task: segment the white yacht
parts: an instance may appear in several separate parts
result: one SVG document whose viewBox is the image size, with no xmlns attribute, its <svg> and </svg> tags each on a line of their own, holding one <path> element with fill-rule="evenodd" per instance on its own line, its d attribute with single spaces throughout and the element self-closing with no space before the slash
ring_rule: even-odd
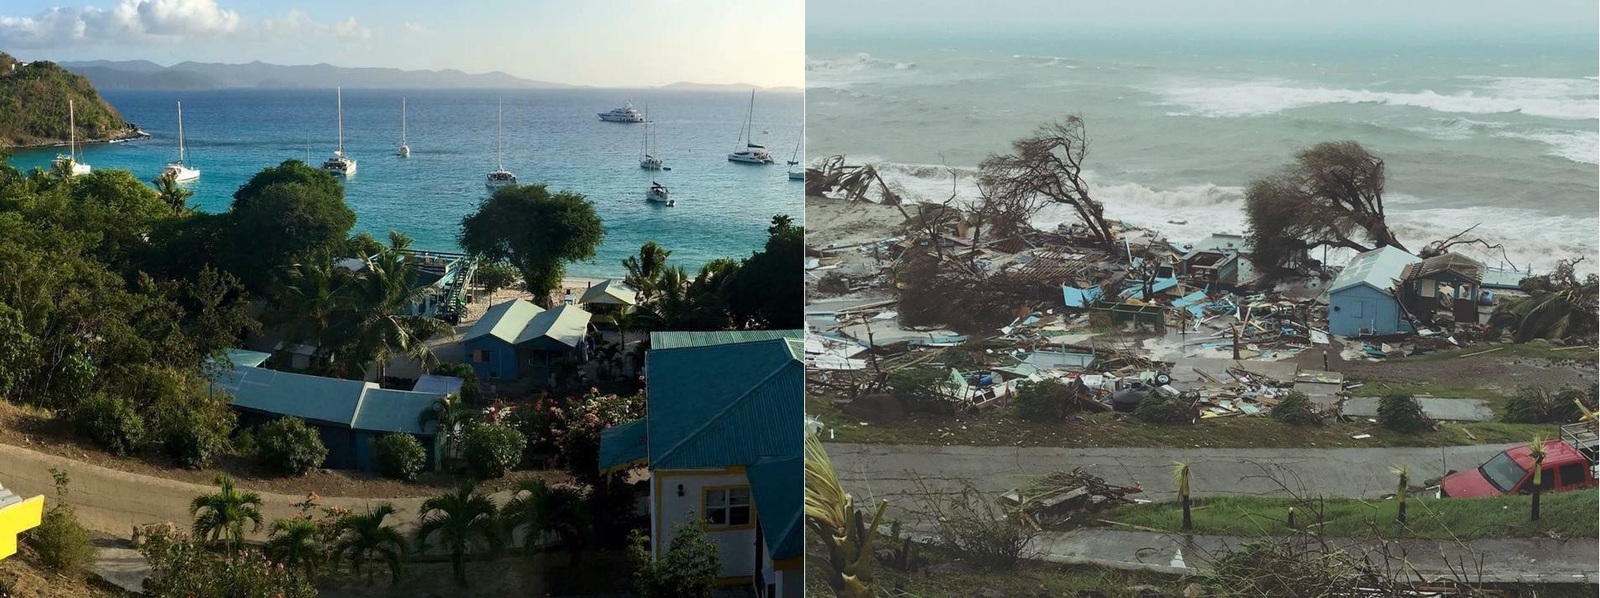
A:
<svg viewBox="0 0 1600 598">
<path fill-rule="evenodd" d="M 804 168 L 799 168 L 800 162 L 798 159 L 798 155 L 802 147 L 804 137 L 802 136 L 797 142 L 796 148 L 791 158 L 787 163 L 789 167 L 787 175 L 789 180 L 804 180 Z"/>
<path fill-rule="evenodd" d="M 88 174 L 92 171 L 90 165 L 82 162 L 78 157 L 75 135 L 76 130 L 75 123 L 75 114 L 73 101 L 69 98 L 69 152 L 65 155 L 58 155 L 54 162 L 56 164 L 65 164 L 69 169 L 70 176 L 79 176 Z"/>
<path fill-rule="evenodd" d="M 336 88 L 336 96 L 338 103 L 339 143 L 339 149 L 323 163 L 322 168 L 331 173 L 348 177 L 353 176 L 357 168 L 357 161 L 345 155 L 344 150 L 344 141 L 342 125 L 342 88 Z"/>
<path fill-rule="evenodd" d="M 485 183 L 487 188 L 492 191 L 500 187 L 517 185 L 517 178 L 515 174 L 505 169 L 503 165 L 503 100 L 497 111 L 497 169 L 487 174 Z"/>
<path fill-rule="evenodd" d="M 411 154 L 411 150 L 406 139 L 406 98 L 402 96 L 402 135 L 400 144 L 397 150 L 397 156 L 404 158 L 409 158 Z"/>
<path fill-rule="evenodd" d="M 660 170 L 671 170 L 664 167 L 663 161 L 654 155 L 654 123 L 648 120 L 648 107 L 646 107 L 646 123 L 644 139 L 642 143 L 642 155 L 640 163 L 640 168 L 653 171 Z"/>
<path fill-rule="evenodd" d="M 647 193 L 646 198 L 648 202 L 660 203 L 666 206 L 671 207 L 675 205 L 675 201 L 670 196 L 669 190 L 664 186 L 657 182 L 652 181 L 651 185 Z"/>
<path fill-rule="evenodd" d="M 601 120 L 608 122 L 639 123 L 645 122 L 644 116 L 632 106 L 631 102 L 626 102 L 623 107 L 616 108 L 610 111 L 598 114 Z"/>
<path fill-rule="evenodd" d="M 746 121 L 741 128 L 739 143 L 734 152 L 728 155 L 728 160 L 732 162 L 755 164 L 774 164 L 775 160 L 764 146 L 753 143 L 752 129 L 753 107 L 755 92 L 753 89 Z"/>
<path fill-rule="evenodd" d="M 185 162 L 186 156 L 183 128 L 182 110 L 181 102 L 177 102 L 178 124 L 178 161 L 166 164 L 162 172 L 161 177 L 172 177 L 174 182 L 181 183 L 190 182 L 196 180 L 200 177 L 200 170 L 187 166 Z"/>
</svg>

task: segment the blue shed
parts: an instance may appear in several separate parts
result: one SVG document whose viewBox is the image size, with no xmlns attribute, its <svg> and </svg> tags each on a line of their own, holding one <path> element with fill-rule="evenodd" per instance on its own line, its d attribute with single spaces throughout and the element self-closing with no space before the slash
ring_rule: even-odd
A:
<svg viewBox="0 0 1600 598">
<path fill-rule="evenodd" d="M 584 342 L 591 316 L 589 312 L 572 305 L 564 305 L 547 311 L 525 300 L 517 299 L 492 306 L 464 336 L 462 341 L 464 353 L 481 380 L 515 380 L 527 377 L 541 378 L 547 375 L 559 359 L 568 358 L 581 360 L 584 355 Z"/>
<path fill-rule="evenodd" d="M 1348 337 L 1389 335 L 1412 332 L 1411 326 L 1405 317 L 1395 296 L 1395 284 L 1407 266 L 1422 261 L 1405 251 L 1392 247 L 1385 247 L 1356 255 L 1329 287 L 1329 330 L 1331 334 Z"/>
</svg>

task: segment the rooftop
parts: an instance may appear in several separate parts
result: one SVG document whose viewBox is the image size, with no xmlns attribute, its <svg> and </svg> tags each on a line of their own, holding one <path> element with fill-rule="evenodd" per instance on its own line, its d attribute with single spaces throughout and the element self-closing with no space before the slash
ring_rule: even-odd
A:
<svg viewBox="0 0 1600 598">
<path fill-rule="evenodd" d="M 1418 258 L 1400 249 L 1390 246 L 1380 248 L 1359 254 L 1350 261 L 1329 287 L 1329 294 L 1358 285 L 1366 284 L 1383 291 L 1392 291 L 1395 280 L 1401 278 L 1403 272 L 1408 265 L 1418 262 Z"/>
</svg>

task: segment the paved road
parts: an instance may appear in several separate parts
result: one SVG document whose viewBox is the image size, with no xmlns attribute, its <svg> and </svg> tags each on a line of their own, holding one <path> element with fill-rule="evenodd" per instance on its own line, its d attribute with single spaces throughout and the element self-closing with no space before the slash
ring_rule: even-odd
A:
<svg viewBox="0 0 1600 598">
<path fill-rule="evenodd" d="M 1431 448 L 1253 449 L 1197 449 L 993 447 L 824 443 L 846 490 L 859 497 L 889 499 L 892 505 L 916 494 L 916 480 L 920 478 L 934 488 L 949 488 L 964 478 L 983 491 L 1000 491 L 1016 487 L 1032 476 L 1080 467 L 1114 484 L 1142 486 L 1144 498 L 1160 501 L 1176 499 L 1170 471 L 1175 460 L 1186 459 L 1191 463 L 1191 489 L 1194 496 L 1224 495 L 1287 496 L 1281 481 L 1304 494 L 1332 497 L 1375 498 L 1394 492 L 1396 480 L 1389 470 L 1392 465 L 1409 465 L 1414 483 L 1444 475 L 1447 470 L 1472 468 L 1512 444 Z"/>
</svg>

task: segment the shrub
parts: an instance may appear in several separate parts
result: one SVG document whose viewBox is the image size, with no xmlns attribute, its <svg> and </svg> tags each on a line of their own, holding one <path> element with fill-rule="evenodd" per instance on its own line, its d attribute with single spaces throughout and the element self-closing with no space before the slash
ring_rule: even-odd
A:
<svg viewBox="0 0 1600 598">
<path fill-rule="evenodd" d="M 69 476 L 62 470 L 50 469 L 55 481 L 57 501 L 43 516 L 40 525 L 24 534 L 24 538 L 34 549 L 45 566 L 70 577 L 80 577 L 91 571 L 98 559 L 98 549 L 93 543 L 88 530 L 77 519 L 73 507 L 64 500 L 68 492 Z"/>
<path fill-rule="evenodd" d="M 1542 386 L 1529 385 L 1519 387 L 1514 395 L 1507 400 L 1502 420 L 1513 423 L 1567 423 L 1576 421 L 1583 415 L 1577 405 L 1580 401 L 1593 412 L 1595 408 L 1595 395 L 1574 387 L 1567 387 L 1553 393 Z"/>
<path fill-rule="evenodd" d="M 316 432 L 298 417 L 284 417 L 262 425 L 257 434 L 260 460 L 268 466 L 284 473 L 298 475 L 320 466 L 329 454 Z"/>
<path fill-rule="evenodd" d="M 1141 401 L 1133 412 L 1135 417 L 1146 422 L 1160 424 L 1192 423 L 1199 416 L 1195 403 L 1195 398 L 1187 392 L 1176 397 L 1167 397 L 1157 392 L 1150 392 Z"/>
<path fill-rule="evenodd" d="M 123 397 L 115 397 L 101 393 L 95 393 L 78 406 L 74 414 L 74 424 L 79 431 L 85 433 L 99 445 L 116 455 L 126 455 L 135 451 L 143 444 L 145 437 L 145 422 L 131 399 Z"/>
<path fill-rule="evenodd" d="M 412 435 L 398 432 L 385 435 L 377 439 L 373 448 L 377 467 L 380 473 L 386 477 L 409 481 L 414 480 L 426 465 L 426 451 L 420 442 Z"/>
<path fill-rule="evenodd" d="M 521 279 L 521 274 L 513 266 L 503 263 L 490 263 L 479 266 L 476 270 L 474 279 L 485 288 L 486 292 L 492 293 L 499 289 L 510 287 Z"/>
<path fill-rule="evenodd" d="M 651 561 L 645 535 L 636 532 L 628 554 L 635 565 L 635 588 L 643 598 L 709 598 L 715 588 L 721 565 L 716 544 L 706 537 L 703 521 L 676 526 L 674 536 L 662 557 Z"/>
<path fill-rule="evenodd" d="M 1420 431 L 1428 427 L 1429 423 L 1422 411 L 1419 403 L 1413 398 L 1408 396 L 1395 394 L 1386 396 L 1380 399 L 1377 417 L 1380 424 L 1385 428 L 1396 432 L 1409 433 Z"/>
<path fill-rule="evenodd" d="M 295 569 L 274 564 L 256 549 L 249 547 L 231 559 L 227 553 L 207 549 L 184 534 L 172 536 L 154 535 L 139 550 L 150 565 L 151 574 L 144 582 L 145 595 L 155 598 L 184 598 L 196 596 L 271 596 L 283 598 L 313 598 L 318 594 L 308 579 L 295 575 Z M 216 593 L 222 588 L 226 588 L 226 594 Z"/>
<path fill-rule="evenodd" d="M 815 286 L 817 293 L 836 295 L 848 293 L 850 290 L 849 281 L 841 274 L 836 271 L 825 274 L 819 279 Z"/>
<path fill-rule="evenodd" d="M 1322 424 L 1322 418 L 1310 400 L 1305 394 L 1298 392 L 1290 392 L 1269 412 L 1272 418 L 1284 423 L 1297 426 L 1312 425 L 1318 425 Z"/>
<path fill-rule="evenodd" d="M 464 457 L 472 474 L 480 479 L 488 479 L 501 477 L 520 461 L 527 438 L 520 432 L 506 425 L 494 423 L 477 425 L 467 432 L 464 442 Z"/>
<path fill-rule="evenodd" d="M 165 453 L 183 467 L 203 468 L 217 455 L 225 451 L 229 447 L 228 435 L 236 424 L 236 416 L 230 408 L 218 401 L 209 401 L 203 404 L 191 406 L 189 410 L 169 415 L 163 431 L 163 448 Z"/>
<path fill-rule="evenodd" d="M 254 431 L 247 429 L 239 431 L 237 435 L 233 438 L 231 442 L 233 454 L 243 458 L 253 459 L 257 458 L 259 453 L 259 447 Z"/>
<path fill-rule="evenodd" d="M 889 388 L 898 396 L 909 411 L 940 414 L 946 414 L 954 411 L 955 403 L 946 395 L 946 384 L 949 379 L 949 371 L 943 368 L 929 367 L 904 367 L 890 373 L 887 380 Z"/>
<path fill-rule="evenodd" d="M 482 400 L 478 386 L 478 378 L 475 369 L 468 363 L 442 363 L 432 370 L 433 375 L 453 376 L 463 379 L 463 384 L 459 396 L 466 405 L 477 406 L 482 405 Z"/>
<path fill-rule="evenodd" d="M 1046 380 L 1040 382 L 1024 381 L 1018 384 L 1012 400 L 1018 416 L 1022 419 L 1032 421 L 1058 421 L 1075 408 L 1072 391 L 1067 384 L 1057 380 Z"/>
</svg>

